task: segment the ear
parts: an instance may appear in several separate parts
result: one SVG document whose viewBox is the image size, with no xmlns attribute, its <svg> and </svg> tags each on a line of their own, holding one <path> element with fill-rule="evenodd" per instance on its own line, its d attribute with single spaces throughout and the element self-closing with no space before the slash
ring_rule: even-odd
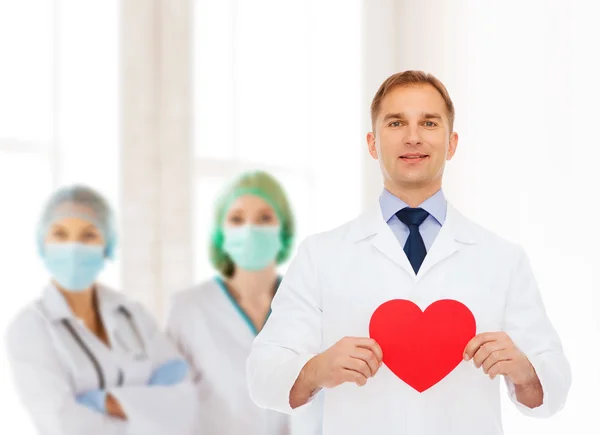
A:
<svg viewBox="0 0 600 435">
<path fill-rule="evenodd" d="M 368 146 L 369 153 L 373 159 L 378 160 L 378 155 L 376 147 L 376 140 L 375 135 L 373 132 L 369 132 L 366 137 Z"/>
<path fill-rule="evenodd" d="M 453 157 L 456 151 L 458 143 L 458 134 L 455 132 L 453 132 L 450 137 L 449 145 L 448 150 L 447 157 L 447 161 L 451 160 Z"/>
</svg>

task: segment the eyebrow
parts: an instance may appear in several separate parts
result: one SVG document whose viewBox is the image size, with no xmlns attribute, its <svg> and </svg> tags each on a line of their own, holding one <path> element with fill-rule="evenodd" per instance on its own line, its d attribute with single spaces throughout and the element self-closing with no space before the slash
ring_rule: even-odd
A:
<svg viewBox="0 0 600 435">
<path fill-rule="evenodd" d="M 67 230 L 66 226 L 60 223 L 54 223 L 53 225 L 52 223 L 51 229 L 56 230 L 60 229 L 61 230 Z M 88 230 L 99 231 L 96 225 L 90 223 L 82 228 L 82 230 Z"/>
<path fill-rule="evenodd" d="M 266 206 L 257 210 L 260 213 L 270 213 L 272 214 L 276 212 L 270 207 Z M 244 211 L 243 208 L 238 208 L 236 209 L 231 209 L 229 213 L 227 214 L 230 216 L 242 213 L 243 215 Z"/>
<path fill-rule="evenodd" d="M 383 121 L 385 122 L 392 119 L 406 119 L 406 115 L 403 113 L 389 113 L 384 116 Z M 438 113 L 427 113 L 423 112 L 425 113 L 421 113 L 420 117 L 424 119 L 436 119 L 441 121 L 442 120 L 442 116 Z"/>
</svg>

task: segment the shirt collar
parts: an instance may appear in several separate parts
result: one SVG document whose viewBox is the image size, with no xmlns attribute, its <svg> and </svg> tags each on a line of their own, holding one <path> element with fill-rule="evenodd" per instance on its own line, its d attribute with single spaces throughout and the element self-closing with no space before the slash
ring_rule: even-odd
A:
<svg viewBox="0 0 600 435">
<path fill-rule="evenodd" d="M 447 203 L 442 189 L 440 189 L 432 196 L 427 199 L 418 206 L 426 211 L 441 225 L 443 225 L 446 219 L 447 209 Z M 404 201 L 394 195 L 386 189 L 384 189 L 379 199 L 382 215 L 385 221 L 387 222 L 399 211 L 404 208 L 409 207 Z"/>
<path fill-rule="evenodd" d="M 65 299 L 59 290 L 51 283 L 45 287 L 42 297 L 42 302 L 45 310 L 52 321 L 60 321 L 64 319 L 70 319 L 74 318 L 74 315 Z"/>
<path fill-rule="evenodd" d="M 52 321 L 61 321 L 65 319 L 74 319 L 75 316 L 61 292 L 51 283 L 45 287 L 42 297 L 42 301 L 44 308 Z M 96 296 L 98 299 L 99 310 L 103 313 L 112 313 L 118 310 L 123 306 L 121 302 L 120 298 L 105 290 L 101 285 L 96 284 Z"/>
</svg>

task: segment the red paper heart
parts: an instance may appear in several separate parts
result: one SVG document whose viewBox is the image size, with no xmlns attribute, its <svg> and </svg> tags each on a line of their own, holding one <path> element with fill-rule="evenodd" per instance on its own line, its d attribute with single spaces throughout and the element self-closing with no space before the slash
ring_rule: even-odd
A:
<svg viewBox="0 0 600 435">
<path fill-rule="evenodd" d="M 467 344 L 476 334 L 476 325 L 474 316 L 466 306 L 458 301 L 446 299 L 434 302 L 423 312 L 417 305 L 410 301 L 398 299 L 386 302 L 379 306 L 372 315 L 369 327 L 370 336 L 379 344 L 383 352 L 383 361 L 390 370 L 402 380 L 419 392 L 425 391 L 445 378 L 463 360 L 463 351 Z"/>
</svg>

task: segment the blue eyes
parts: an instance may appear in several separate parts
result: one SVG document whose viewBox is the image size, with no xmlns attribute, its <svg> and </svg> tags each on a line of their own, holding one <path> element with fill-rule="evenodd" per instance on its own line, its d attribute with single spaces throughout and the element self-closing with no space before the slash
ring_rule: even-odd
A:
<svg viewBox="0 0 600 435">
<path fill-rule="evenodd" d="M 422 123 L 421 124 L 421 125 L 427 128 L 433 128 L 438 126 L 439 125 L 435 122 L 431 121 L 426 121 Z M 388 124 L 389 127 L 400 127 L 402 123 L 401 121 L 393 121 Z"/>
</svg>

